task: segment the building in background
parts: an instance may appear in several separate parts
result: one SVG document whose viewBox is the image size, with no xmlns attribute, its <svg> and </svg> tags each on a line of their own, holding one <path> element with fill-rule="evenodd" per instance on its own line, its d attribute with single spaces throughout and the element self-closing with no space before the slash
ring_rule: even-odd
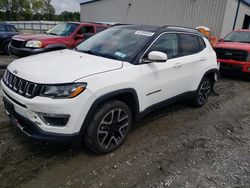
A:
<svg viewBox="0 0 250 188">
<path fill-rule="evenodd" d="M 158 25 L 160 26 L 165 25 L 176 25 L 180 26 L 193 27 L 195 28 L 200 25 L 210 27 L 212 35 L 219 37 L 223 37 L 233 29 L 249 28 L 250 20 L 250 4 L 248 0 L 90 0 L 80 4 L 81 8 L 81 21 L 92 22 L 115 22 L 135 24 Z"/>
</svg>

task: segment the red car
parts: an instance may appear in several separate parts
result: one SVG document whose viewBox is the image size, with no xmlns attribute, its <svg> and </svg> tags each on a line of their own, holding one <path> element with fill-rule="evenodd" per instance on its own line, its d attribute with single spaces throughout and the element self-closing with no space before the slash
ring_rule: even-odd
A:
<svg viewBox="0 0 250 188">
<path fill-rule="evenodd" d="M 238 31 L 233 31 L 229 34 L 223 39 L 222 38 L 216 46 L 215 45 L 215 50 L 217 54 L 218 62 L 220 62 L 220 70 L 222 74 L 226 74 L 225 73 L 241 75 L 245 76 L 249 78 L 250 76 L 250 30 L 236 30 Z"/>
<path fill-rule="evenodd" d="M 50 51 L 63 49 L 67 48 L 71 49 L 75 48 L 77 44 L 99 32 L 109 27 L 110 26 L 106 24 L 90 23 L 70 22 L 65 23 L 61 23 L 57 25 L 48 31 L 44 34 L 22 35 L 17 35 L 12 38 L 9 49 L 10 50 L 10 54 L 21 57 L 37 54 Z"/>
</svg>

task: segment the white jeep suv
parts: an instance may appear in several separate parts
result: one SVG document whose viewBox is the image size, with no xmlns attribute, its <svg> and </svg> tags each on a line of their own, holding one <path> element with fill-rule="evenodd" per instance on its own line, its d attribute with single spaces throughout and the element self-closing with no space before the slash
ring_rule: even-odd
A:
<svg viewBox="0 0 250 188">
<path fill-rule="evenodd" d="M 152 110 L 181 99 L 191 100 L 197 106 L 202 106 L 207 102 L 209 94 L 213 91 L 214 84 L 217 79 L 218 67 L 215 53 L 208 40 L 202 34 L 195 30 L 187 28 L 166 26 L 165 27 L 124 25 L 110 28 L 96 35 L 82 43 L 74 50 L 67 50 L 57 51 L 16 60 L 8 66 L 1 83 L 5 108 L 12 122 L 24 133 L 32 138 L 60 142 L 64 141 L 77 142 L 84 140 L 85 144 L 96 153 L 107 153 L 119 147 L 125 140 L 132 126 L 132 122 L 139 119 Z"/>
</svg>

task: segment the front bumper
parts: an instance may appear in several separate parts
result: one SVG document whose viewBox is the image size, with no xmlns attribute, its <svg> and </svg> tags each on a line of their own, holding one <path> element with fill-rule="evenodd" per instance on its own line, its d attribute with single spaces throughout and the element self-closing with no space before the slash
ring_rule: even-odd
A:
<svg viewBox="0 0 250 188">
<path fill-rule="evenodd" d="M 42 97 L 35 97 L 31 99 L 26 98 L 16 93 L 11 90 L 1 81 L 2 90 L 3 96 L 5 102 L 5 106 L 7 113 L 11 118 L 13 123 L 27 135 L 33 138 L 45 140 L 64 141 L 71 140 L 71 139 L 75 140 L 80 134 L 83 123 L 88 112 L 92 104 L 95 99 L 95 97 L 87 88 L 83 93 L 76 97 L 72 99 L 53 99 Z M 46 124 L 39 116 L 38 113 L 55 114 L 68 114 L 70 117 L 66 125 L 64 126 L 54 126 Z"/>
<path fill-rule="evenodd" d="M 222 72 L 234 74 L 250 74 L 250 62 L 244 62 L 232 60 L 219 59 L 216 61 L 220 62 L 220 69 Z"/>
<path fill-rule="evenodd" d="M 70 135 L 58 134 L 46 132 L 42 130 L 34 123 L 28 119 L 24 117 L 16 112 L 15 113 L 14 107 L 10 101 L 7 100 L 9 99 L 3 98 L 4 101 L 6 112 L 9 117 L 12 124 L 16 126 L 19 130 L 29 137 L 35 139 L 39 140 L 43 140 L 57 142 L 69 142 L 80 143 L 81 139 L 81 134 L 79 133 L 72 134 Z"/>
<path fill-rule="evenodd" d="M 24 57 L 32 55 L 40 54 L 41 53 L 48 52 L 48 49 L 44 48 L 16 48 L 10 45 L 9 50 L 11 55 L 14 55 L 20 57 Z"/>
</svg>

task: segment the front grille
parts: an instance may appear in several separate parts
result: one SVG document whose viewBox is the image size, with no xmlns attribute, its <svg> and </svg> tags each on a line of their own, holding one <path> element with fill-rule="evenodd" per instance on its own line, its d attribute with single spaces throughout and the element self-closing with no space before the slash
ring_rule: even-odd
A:
<svg viewBox="0 0 250 188">
<path fill-rule="evenodd" d="M 11 73 L 10 71 L 6 70 L 4 75 L 3 77 L 3 81 L 6 86 L 13 91 L 18 94 L 28 98 L 32 98 L 36 96 L 38 94 L 41 87 L 39 84 L 33 83 L 20 78 Z"/>
<path fill-rule="evenodd" d="M 235 64 L 237 65 L 234 64 L 220 63 L 220 68 L 223 69 L 233 70 L 237 71 L 237 70 L 242 72 L 243 67 L 244 66 L 240 65 Z"/>
<path fill-rule="evenodd" d="M 24 41 L 13 39 L 11 41 L 11 46 L 15 47 L 16 48 L 21 48 L 25 47 L 25 46 L 27 42 L 28 41 Z"/>
<path fill-rule="evenodd" d="M 216 52 L 218 60 L 219 59 L 234 60 L 241 61 L 247 61 L 248 52 L 247 51 L 239 50 L 226 49 L 220 48 L 215 48 L 215 52 Z"/>
</svg>

